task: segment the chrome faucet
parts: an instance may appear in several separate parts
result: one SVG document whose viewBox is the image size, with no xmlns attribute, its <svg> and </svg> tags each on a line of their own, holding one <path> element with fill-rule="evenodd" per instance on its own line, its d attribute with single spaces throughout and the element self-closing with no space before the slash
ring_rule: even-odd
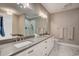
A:
<svg viewBox="0 0 79 59">
<path fill-rule="evenodd" d="M 39 35 L 35 33 L 35 35 L 34 33 L 35 38 L 39 37 Z"/>
</svg>

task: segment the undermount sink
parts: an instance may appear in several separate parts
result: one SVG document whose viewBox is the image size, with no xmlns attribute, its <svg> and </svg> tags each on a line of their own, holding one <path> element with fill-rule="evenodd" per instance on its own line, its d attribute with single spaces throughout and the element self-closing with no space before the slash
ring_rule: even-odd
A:
<svg viewBox="0 0 79 59">
<path fill-rule="evenodd" d="M 15 44 L 13 45 L 17 48 L 20 48 L 32 43 L 33 42 L 28 41 L 24 41 L 26 42 L 23 42 Z"/>
</svg>

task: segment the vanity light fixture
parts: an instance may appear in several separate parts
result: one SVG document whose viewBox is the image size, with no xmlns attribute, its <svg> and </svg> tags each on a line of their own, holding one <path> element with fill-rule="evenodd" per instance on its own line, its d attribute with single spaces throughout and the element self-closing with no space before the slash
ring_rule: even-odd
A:
<svg viewBox="0 0 79 59">
<path fill-rule="evenodd" d="M 8 15 L 12 15 L 13 13 L 8 11 L 6 12 Z"/>
<path fill-rule="evenodd" d="M 47 18 L 47 15 L 46 15 L 42 12 L 40 10 L 39 15 L 40 16 L 44 18 Z"/>
<path fill-rule="evenodd" d="M 31 10 L 30 3 L 17 3 L 17 5 L 21 8 L 30 8 Z"/>
<path fill-rule="evenodd" d="M 0 8 L 8 14 L 9 15 L 13 15 L 11 14 L 17 13 L 13 10 L 8 8 Z"/>
<path fill-rule="evenodd" d="M 66 3 L 68 4 L 64 5 L 63 9 L 69 8 L 72 7 L 72 3 Z"/>
</svg>

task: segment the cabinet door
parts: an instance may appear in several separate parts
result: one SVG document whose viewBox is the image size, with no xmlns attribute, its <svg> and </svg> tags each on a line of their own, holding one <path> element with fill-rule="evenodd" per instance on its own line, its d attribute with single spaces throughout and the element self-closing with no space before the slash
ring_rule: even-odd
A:
<svg viewBox="0 0 79 59">
<path fill-rule="evenodd" d="M 26 50 L 14 56 L 26 56 L 26 52 L 25 54 L 26 51 Z"/>
<path fill-rule="evenodd" d="M 49 54 L 53 47 L 53 43 L 54 43 L 52 39 L 50 38 L 49 38 L 45 41 L 47 41 L 45 49 L 46 53 L 45 51 L 45 55 L 49 55 Z"/>
<path fill-rule="evenodd" d="M 54 47 L 54 41 L 55 41 L 53 36 L 52 38 L 51 36 L 51 40 L 52 48 Z"/>
</svg>

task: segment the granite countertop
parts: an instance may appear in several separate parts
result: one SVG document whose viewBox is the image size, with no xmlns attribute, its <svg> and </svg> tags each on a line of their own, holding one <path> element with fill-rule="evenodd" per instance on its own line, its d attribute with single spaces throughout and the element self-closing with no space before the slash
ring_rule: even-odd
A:
<svg viewBox="0 0 79 59">
<path fill-rule="evenodd" d="M 1 37 L 0 35 L 0 41 L 5 40 L 16 38 L 18 37 L 16 36 L 11 36 L 7 37 L 9 36 Z"/>
<path fill-rule="evenodd" d="M 21 41 L 17 41 L 17 42 L 11 42 L 11 43 L 7 43 L 7 44 L 0 45 L 0 50 L 1 50 L 1 52 L 4 52 L 5 49 L 7 49 L 8 50 L 8 53 L 5 52 L 5 56 L 12 56 L 17 54 L 45 40 L 50 37 L 50 35 L 44 35 L 44 36 L 41 36 L 37 38 L 29 38 L 29 39 L 21 40 Z M 25 42 L 25 41 L 31 41 L 32 43 L 29 44 L 20 48 L 17 48 L 14 45 L 18 43 Z M 1 54 L 3 56 L 2 54 Z M 4 50 L 3 49 L 4 49 Z M 2 50 L 3 50 L 3 51 Z"/>
</svg>

